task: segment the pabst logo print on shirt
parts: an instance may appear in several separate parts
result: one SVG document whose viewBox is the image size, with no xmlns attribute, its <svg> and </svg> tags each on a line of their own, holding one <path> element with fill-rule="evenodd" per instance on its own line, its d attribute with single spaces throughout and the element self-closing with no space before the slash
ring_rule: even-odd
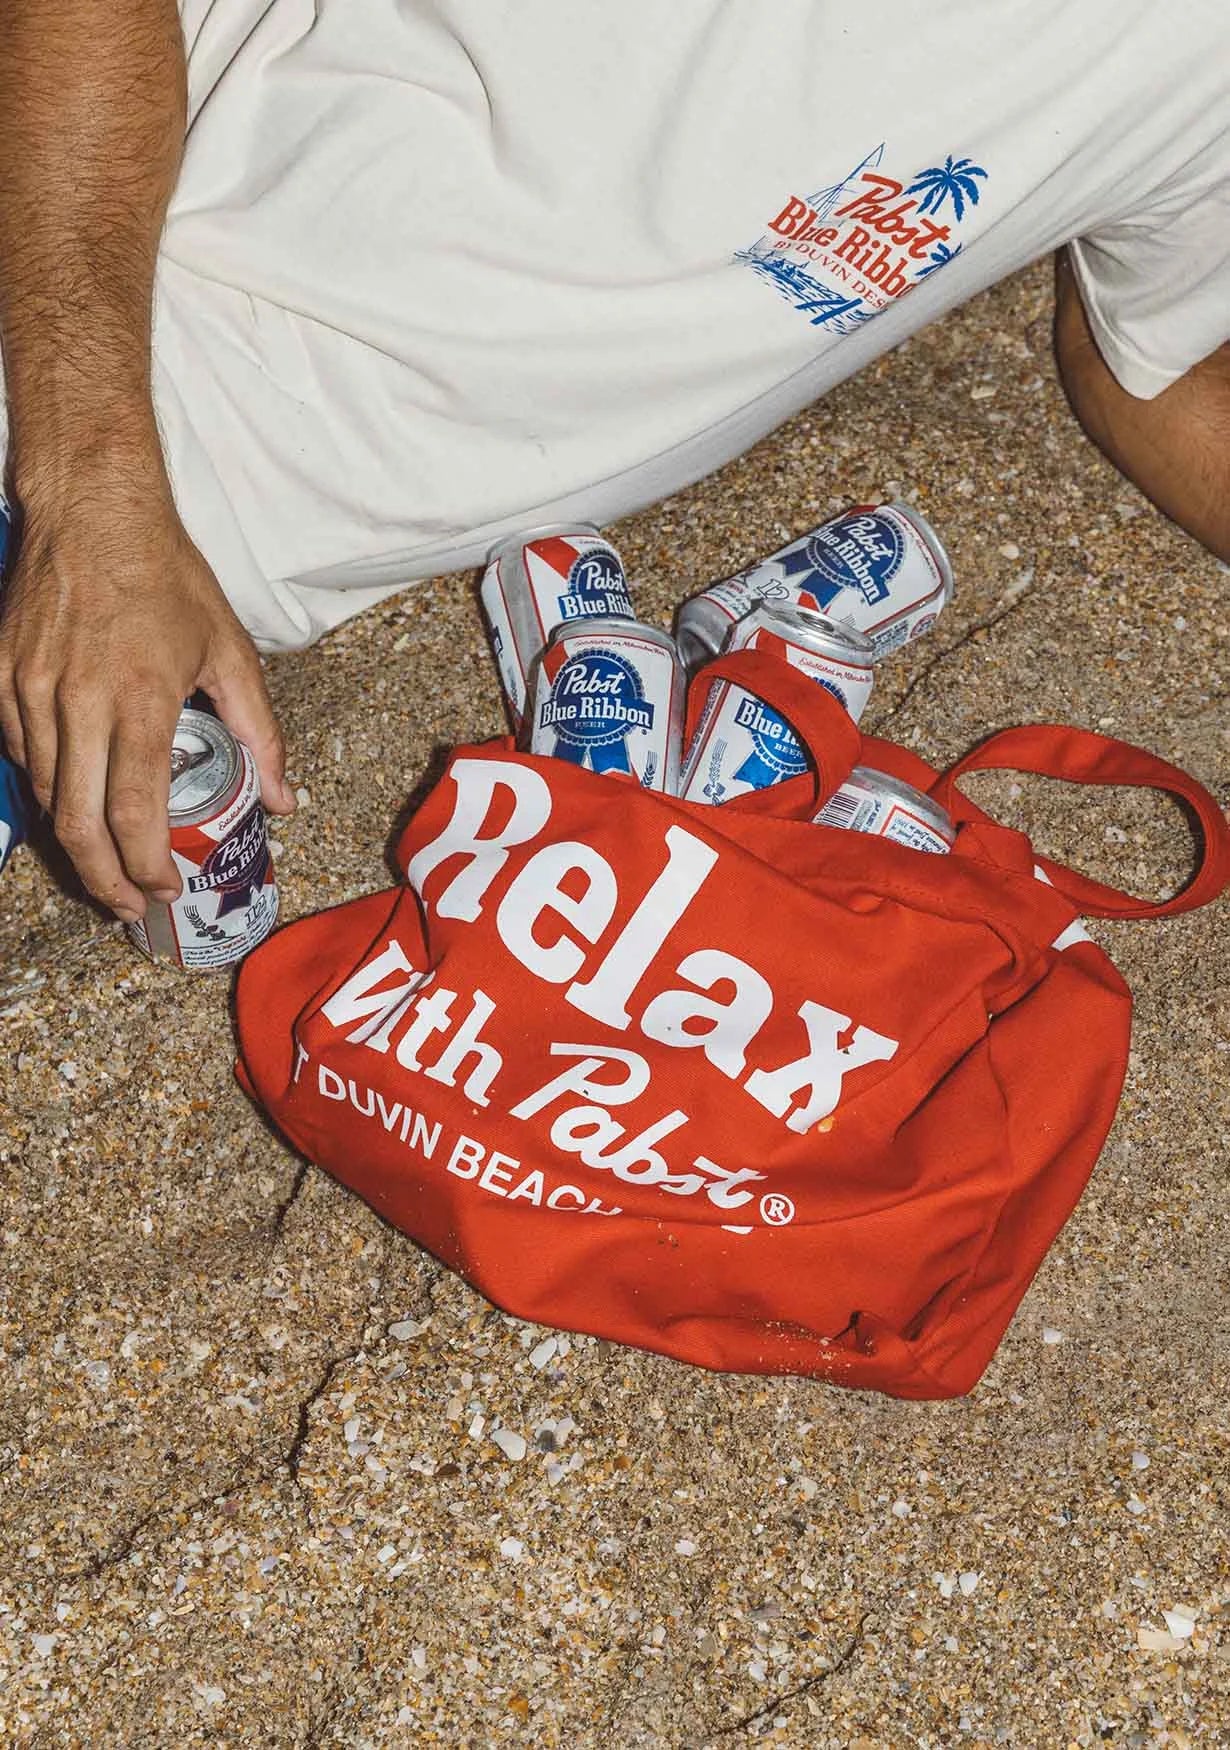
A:
<svg viewBox="0 0 1230 1750">
<path fill-rule="evenodd" d="M 888 174 L 881 168 L 887 145 L 882 142 L 841 180 L 805 197 L 791 194 L 757 242 L 733 257 L 758 273 L 814 325 L 846 335 L 955 258 L 964 246 L 955 235 L 978 204 L 989 172 L 967 156 L 946 154 L 942 162 L 925 166 L 906 179 Z"/>
<path fill-rule="evenodd" d="M 603 773 L 630 773 L 632 769 L 626 744 L 633 730 L 651 731 L 655 717 L 655 706 L 645 698 L 641 678 L 634 665 L 613 651 L 599 648 L 569 656 L 564 649 L 549 650 L 543 661 L 552 689 L 539 708 L 539 728 L 555 730 L 555 756 Z"/>
</svg>

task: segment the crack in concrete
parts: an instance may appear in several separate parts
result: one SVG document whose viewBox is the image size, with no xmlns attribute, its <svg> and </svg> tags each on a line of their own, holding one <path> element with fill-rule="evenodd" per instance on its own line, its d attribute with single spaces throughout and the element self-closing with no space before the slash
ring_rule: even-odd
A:
<svg viewBox="0 0 1230 1750">
<path fill-rule="evenodd" d="M 157 1503 L 132 1521 L 114 1542 L 78 1566 L 64 1570 L 56 1578 L 56 1585 L 97 1579 L 129 1558 L 145 1530 L 160 1519 L 181 1516 L 187 1519 L 200 1508 L 231 1495 L 239 1489 L 257 1487 L 286 1471 L 310 1510 L 300 1473 L 303 1452 L 311 1431 L 311 1412 L 343 1366 L 355 1360 L 363 1347 L 329 1357 L 317 1379 L 298 1404 L 290 1445 L 273 1458 L 277 1444 L 269 1441 L 254 1449 L 221 1487 L 210 1489 L 182 1506 Z M 155 1550 L 172 1535 L 170 1528 L 149 1546 Z"/>
<path fill-rule="evenodd" d="M 329 1356 L 315 1384 L 299 1403 L 294 1434 L 281 1462 L 295 1486 L 306 1500 L 306 1490 L 300 1475 L 304 1450 L 311 1433 L 311 1414 L 316 1404 L 327 1391 L 342 1367 L 356 1360 L 363 1346 L 359 1349 Z"/>
<path fill-rule="evenodd" d="M 142 1531 L 168 1510 L 164 1507 L 156 1506 L 149 1509 L 130 1524 L 115 1542 L 106 1549 L 98 1551 L 79 1567 L 65 1571 L 58 1579 L 61 1584 L 82 1580 L 92 1580 L 98 1578 L 107 1570 L 117 1565 L 130 1555 Z M 189 1512 L 202 1502 L 195 1502 L 188 1508 Z"/>
<path fill-rule="evenodd" d="M 251 1473 L 248 1459 L 220 1487 L 210 1489 L 181 1506 L 162 1504 L 153 1506 L 130 1523 L 113 1543 L 76 1568 L 66 1570 L 56 1577 L 55 1584 L 59 1586 L 78 1581 L 96 1579 L 125 1560 L 133 1551 L 144 1530 L 159 1519 L 182 1515 L 186 1519 L 202 1507 L 231 1495 L 241 1486 L 256 1486 L 274 1476 L 281 1467 L 279 1463 Z M 173 1534 L 169 1530 L 149 1547 L 156 1549 Z M 268 1447 L 259 1447 L 248 1458 L 255 1459 L 268 1451 Z"/>
<path fill-rule="evenodd" d="M 318 1716 L 309 1709 L 309 1718 L 305 1735 L 299 1742 L 298 1750 L 320 1750 L 325 1742 L 325 1734 L 341 1721 L 342 1716 L 346 1711 L 347 1696 L 344 1686 L 339 1681 L 326 1698 Z"/>
<path fill-rule="evenodd" d="M 269 1222 L 270 1246 L 275 1246 L 282 1236 L 287 1219 L 302 1193 L 311 1165 L 310 1161 L 304 1160 L 299 1163 L 288 1194 L 275 1208 Z"/>
<path fill-rule="evenodd" d="M 993 613 L 970 627 L 957 639 L 937 652 L 908 685 L 903 693 L 881 720 L 877 732 L 882 733 L 917 691 L 937 668 L 975 639 L 979 634 L 990 630 L 1007 618 L 1026 600 L 1031 590 L 1027 587 L 1021 589 Z"/>
<path fill-rule="evenodd" d="M 776 1713 L 785 1705 L 816 1690 L 849 1666 L 857 1655 L 863 1643 L 865 1626 L 872 1613 L 870 1607 L 860 1616 L 846 1645 L 837 1656 L 820 1671 L 788 1690 L 774 1697 L 731 1725 L 719 1729 L 714 1736 L 723 1737 L 753 1728 L 760 1721 Z"/>
</svg>

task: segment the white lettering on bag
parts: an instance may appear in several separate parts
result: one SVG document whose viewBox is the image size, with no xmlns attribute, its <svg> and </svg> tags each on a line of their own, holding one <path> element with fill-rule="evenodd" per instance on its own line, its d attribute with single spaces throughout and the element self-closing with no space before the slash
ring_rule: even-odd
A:
<svg viewBox="0 0 1230 1750">
<path fill-rule="evenodd" d="M 652 1145 L 689 1122 L 687 1115 L 679 1110 L 672 1111 L 636 1135 L 619 1150 L 609 1146 L 626 1136 L 626 1129 L 598 1107 L 581 1106 L 560 1114 L 553 1123 L 550 1134 L 551 1141 L 560 1151 L 578 1154 L 584 1164 L 595 1170 L 609 1170 L 625 1182 L 658 1184 L 670 1177 L 670 1169 L 663 1157 Z"/>
<path fill-rule="evenodd" d="M 480 1037 L 482 1027 L 495 1011 L 495 1003 L 481 991 L 475 991 L 470 1012 L 451 1038 L 448 1045 L 434 1065 L 425 1071 L 428 1078 L 447 1086 L 455 1086 L 460 1068 L 468 1058 L 474 1058 L 475 1065 L 464 1084 L 465 1096 L 479 1106 L 490 1105 L 490 1089 L 503 1065 L 502 1056 L 494 1047 Z"/>
<path fill-rule="evenodd" d="M 808 1054 L 774 1071 L 755 1070 L 744 1083 L 747 1094 L 777 1116 L 785 1117 L 796 1095 L 805 1094 L 804 1103 L 786 1119 L 788 1128 L 801 1134 L 836 1110 L 845 1073 L 869 1063 L 893 1058 L 899 1043 L 862 1026 L 856 1027 L 849 1046 L 839 1051 L 837 1037 L 851 1026 L 850 1018 L 809 1000 L 798 1010 L 808 1034 Z"/>
<path fill-rule="evenodd" d="M 615 874 L 607 860 L 582 842 L 566 841 L 537 852 L 510 885 L 496 913 L 496 927 L 508 950 L 529 970 L 550 983 L 565 983 L 576 976 L 584 964 L 587 951 L 565 932 L 560 932 L 552 946 L 546 946 L 535 936 L 535 927 L 546 913 L 572 925 L 587 944 L 594 944 L 613 916 L 619 894 Z M 563 887 L 564 877 L 575 871 L 583 878 L 583 891 L 575 898 Z"/>
<path fill-rule="evenodd" d="M 543 829 L 551 814 L 551 793 L 544 779 L 535 770 L 509 762 L 457 759 L 450 770 L 458 790 L 453 815 L 442 834 L 415 854 L 407 869 L 407 879 L 421 897 L 426 880 L 437 867 L 453 856 L 463 856 L 469 860 L 432 903 L 437 915 L 472 922 L 478 918 L 488 886 L 507 861 L 512 847 L 527 843 Z M 479 829 L 486 824 L 495 795 L 502 789 L 512 792 L 513 808 L 503 827 L 493 836 L 479 837 Z"/>
<path fill-rule="evenodd" d="M 618 908 L 622 888 L 616 868 L 591 845 L 572 840 L 541 846 L 519 869 L 496 908 L 495 923 L 500 941 L 515 961 L 546 983 L 565 985 L 565 1001 L 606 1026 L 623 1031 L 634 1025 L 633 1000 L 679 924 L 699 898 L 720 853 L 673 822 L 661 835 L 666 861 L 591 969 L 587 966 Z M 755 1044 L 782 1037 L 776 994 L 768 979 L 745 960 L 715 945 L 690 951 L 660 982 L 668 988 L 645 992 L 638 1028 L 644 1037 L 675 1049 L 700 1050 L 711 1065 L 800 1135 L 834 1113 L 849 1073 L 895 1056 L 900 1042 L 816 1001 L 804 1000 L 795 1011 L 806 1035 L 806 1053 L 774 1067 Z M 322 1006 L 333 1026 L 351 1028 L 347 1040 L 386 1053 L 400 1028 L 395 1057 L 401 1066 L 453 1087 L 464 1063 L 473 1060 L 464 1089 L 475 1104 L 487 1105 L 502 1056 L 481 1034 L 495 1007 L 482 992 L 474 992 L 468 1017 L 452 1019 L 457 993 L 435 985 L 435 972 L 415 970 L 401 945 L 392 938 Z M 457 793 L 451 818 L 441 833 L 410 860 L 409 878 L 421 896 L 428 877 L 452 858 L 462 859 L 440 891 L 424 902 L 427 913 L 473 922 L 481 916 L 487 893 L 516 846 L 528 845 L 551 821 L 551 792 L 539 772 L 507 760 L 457 759 L 452 768 Z M 697 1174 L 672 1175 L 653 1143 L 687 1120 L 677 1113 L 630 1140 L 608 1110 L 638 1099 L 649 1084 L 649 1064 L 638 1054 L 609 1047 L 555 1044 L 552 1053 L 575 1061 L 511 1110 L 523 1120 L 568 1096 L 577 1104 L 553 1118 L 562 1146 L 633 1180 L 691 1182 Z M 435 1065 L 424 1064 L 424 1051 L 436 1034 L 452 1036 L 437 1046 Z"/>
<path fill-rule="evenodd" d="M 457 993 L 438 986 L 426 994 L 413 999 L 414 1021 L 401 1038 L 396 1049 L 396 1059 L 401 1066 L 419 1072 L 423 1067 L 419 1057 L 420 1050 L 434 1034 L 447 1031 L 452 1003 L 456 999 Z"/>
<path fill-rule="evenodd" d="M 478 1189 L 511 1202 L 527 1199 L 535 1208 L 544 1205 L 552 1210 L 611 1216 L 622 1215 L 622 1207 L 588 1195 L 578 1187 L 567 1183 L 554 1187 L 544 1198 L 545 1178 L 541 1169 L 533 1169 L 520 1180 L 516 1177 L 522 1170 L 522 1162 L 517 1158 L 496 1150 L 489 1151 L 481 1141 L 462 1134 L 457 1140 L 446 1166 L 446 1171 L 465 1180 L 474 1181 Z"/>
<path fill-rule="evenodd" d="M 599 1100 L 605 1105 L 622 1105 L 642 1095 L 649 1083 L 649 1065 L 642 1055 L 617 1048 L 553 1043 L 550 1050 L 553 1057 L 574 1057 L 578 1062 L 512 1108 L 510 1116 L 525 1119 L 531 1117 L 564 1093 L 571 1093 L 584 1100 Z M 627 1072 L 619 1079 L 611 1081 L 595 1079 L 595 1073 L 606 1064 L 618 1065 Z"/>
<path fill-rule="evenodd" d="M 382 951 L 371 961 L 360 967 L 322 1007 L 322 1013 L 335 1028 L 342 1028 L 355 1021 L 362 1023 L 347 1037 L 350 1043 L 367 1042 L 385 1020 L 391 1018 L 422 983 L 426 975 L 412 966 L 399 942 L 391 937 Z M 389 977 L 402 972 L 410 974 L 410 978 L 389 989 L 377 990 Z M 387 1050 L 387 1042 L 374 1048 Z"/>
<path fill-rule="evenodd" d="M 486 1155 L 486 1149 L 483 1143 L 467 1136 L 462 1136 L 458 1140 L 446 1165 L 446 1171 L 464 1179 L 471 1179 L 477 1176 Z"/>
<path fill-rule="evenodd" d="M 567 1000 L 587 1015 L 621 1030 L 629 1026 L 632 1018 L 625 1006 L 670 934 L 695 899 L 719 854 L 679 827 L 670 826 L 665 833 L 668 861 L 587 983 L 573 983 L 566 994 Z"/>
<path fill-rule="evenodd" d="M 570 1106 L 555 1116 L 548 1136 L 559 1152 L 576 1154 L 592 1170 L 609 1171 L 626 1183 L 652 1185 L 678 1196 L 691 1196 L 702 1190 L 716 1207 L 730 1209 L 751 1201 L 753 1193 L 740 1188 L 766 1176 L 752 1169 L 726 1169 L 702 1154 L 692 1161 L 694 1172 L 674 1172 L 655 1145 L 689 1124 L 688 1115 L 675 1108 L 624 1142 L 628 1129 L 611 1116 L 606 1107 L 626 1104 L 640 1095 L 650 1083 L 650 1065 L 643 1057 L 613 1048 L 572 1045 L 551 1047 L 554 1054 L 575 1055 L 579 1062 L 512 1108 L 512 1117 L 534 1116 L 553 1100 L 577 1094 L 601 1103 Z M 615 1061 L 627 1073 L 616 1080 L 597 1080 L 593 1072 L 607 1061 Z"/>
<path fill-rule="evenodd" d="M 653 999 L 645 1010 L 640 1023 L 644 1036 L 671 1046 L 701 1048 L 708 1059 L 728 1077 L 737 1078 L 745 1067 L 748 1047 L 773 1011 L 773 993 L 768 981 L 746 963 L 720 950 L 707 948 L 684 957 L 676 972 L 707 992 L 723 981 L 733 986 L 730 1002 L 724 1004 L 693 990 L 672 989 Z M 691 1029 L 687 1023 L 701 1020 L 710 1023 L 702 1032 Z"/>
</svg>

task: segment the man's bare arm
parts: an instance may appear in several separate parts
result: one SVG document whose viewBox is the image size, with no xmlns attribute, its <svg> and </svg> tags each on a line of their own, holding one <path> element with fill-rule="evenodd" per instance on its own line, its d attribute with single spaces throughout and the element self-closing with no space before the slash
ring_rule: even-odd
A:
<svg viewBox="0 0 1230 1750">
<path fill-rule="evenodd" d="M 1066 255 L 1057 259 L 1056 353 L 1064 386 L 1074 411 L 1091 439 L 1158 507 L 1224 561 L 1230 563 L 1230 344 L 1222 347 L 1151 401 L 1137 399 L 1122 388 L 1098 353 Z"/>
<path fill-rule="evenodd" d="M 21 548 L 0 617 L 0 723 L 11 752 L 28 767 L 36 792 L 90 889 L 126 917 L 142 913 L 147 892 L 174 893 L 179 881 L 169 854 L 166 817 L 170 739 L 182 698 L 199 684 L 209 690 L 226 721 L 254 748 L 267 801 L 287 809 L 280 742 L 254 649 L 176 515 L 150 398 L 151 303 L 159 238 L 180 162 L 185 118 L 184 54 L 176 0 L 2 0 L 0 20 L 0 320 L 10 427 L 10 472 L 25 516 Z"/>
</svg>

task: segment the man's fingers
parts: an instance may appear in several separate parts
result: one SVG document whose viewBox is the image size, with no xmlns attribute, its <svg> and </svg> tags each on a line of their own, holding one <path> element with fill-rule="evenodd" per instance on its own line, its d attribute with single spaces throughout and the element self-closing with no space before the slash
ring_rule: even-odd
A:
<svg viewBox="0 0 1230 1750">
<path fill-rule="evenodd" d="M 58 748 L 58 732 L 54 689 L 40 681 L 23 682 L 19 675 L 16 688 L 25 766 L 35 796 L 40 806 L 49 812 L 53 807 Z"/>
<path fill-rule="evenodd" d="M 125 874 L 105 816 L 110 729 L 101 707 L 93 712 L 78 705 L 69 710 L 61 709 L 59 717 L 59 753 L 54 802 L 54 826 L 58 839 L 71 858 L 85 887 L 126 922 L 134 920 L 145 912 L 144 894 Z"/>
<path fill-rule="evenodd" d="M 126 873 L 135 885 L 159 900 L 178 897 L 181 881 L 170 851 L 168 811 L 172 743 L 178 711 L 174 702 L 168 707 L 150 707 L 138 713 L 129 707 L 117 722 L 112 735 L 106 797 L 106 819 Z"/>
<path fill-rule="evenodd" d="M 284 776 L 285 753 L 283 737 L 273 712 L 257 653 L 251 647 L 237 653 L 207 680 L 206 685 L 220 716 L 227 726 L 252 753 L 260 780 L 262 800 L 267 809 L 279 814 L 290 814 L 296 809 L 296 799 Z"/>
<path fill-rule="evenodd" d="M 19 765 L 25 767 L 24 737 L 17 700 L 9 680 L 6 675 L 0 682 L 0 736 L 9 758 Z"/>
</svg>

